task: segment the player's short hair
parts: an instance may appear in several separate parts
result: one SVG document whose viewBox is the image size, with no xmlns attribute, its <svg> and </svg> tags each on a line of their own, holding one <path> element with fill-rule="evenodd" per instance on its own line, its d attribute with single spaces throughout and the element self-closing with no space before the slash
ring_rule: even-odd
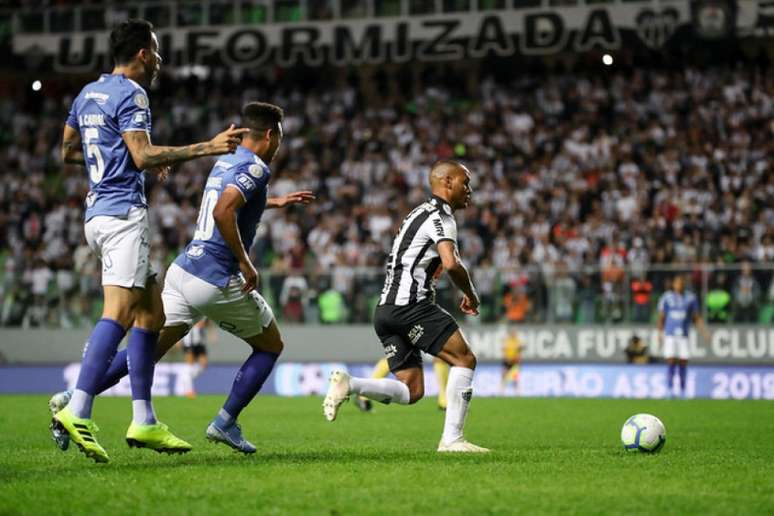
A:
<svg viewBox="0 0 774 516">
<path fill-rule="evenodd" d="M 140 49 L 146 48 L 149 49 L 152 43 L 152 34 L 154 27 L 150 22 L 140 19 L 130 19 L 115 26 L 111 32 L 109 41 L 110 51 L 115 64 L 121 65 L 129 63 L 134 57 Z"/>
<path fill-rule="evenodd" d="M 242 126 L 250 129 L 256 131 L 276 130 L 284 118 L 284 111 L 279 107 L 270 103 L 258 102 L 250 102 L 244 106 L 242 113 Z"/>
</svg>

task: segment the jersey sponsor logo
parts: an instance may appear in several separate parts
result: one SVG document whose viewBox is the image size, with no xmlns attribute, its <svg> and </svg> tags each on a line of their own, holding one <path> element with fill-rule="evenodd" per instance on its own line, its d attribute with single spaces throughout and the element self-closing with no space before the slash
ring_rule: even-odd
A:
<svg viewBox="0 0 774 516">
<path fill-rule="evenodd" d="M 217 167 L 227 169 L 231 168 L 233 166 L 232 164 L 225 161 L 219 160 L 215 163 L 214 167 Z"/>
<path fill-rule="evenodd" d="M 200 245 L 191 245 L 187 251 L 186 250 L 186 255 L 193 259 L 198 259 L 204 255 L 204 246 Z"/>
<path fill-rule="evenodd" d="M 438 219 L 434 219 L 433 223 L 437 234 L 437 236 L 441 237 L 445 236 L 443 226 L 440 220 Z"/>
<path fill-rule="evenodd" d="M 397 347 L 394 345 L 390 344 L 385 346 L 384 347 L 385 358 L 389 359 L 390 358 L 394 357 L 397 353 Z"/>
<path fill-rule="evenodd" d="M 209 177 L 206 183 L 206 187 L 204 188 L 220 188 L 222 185 L 222 178 L 220 177 Z"/>
<path fill-rule="evenodd" d="M 263 168 L 259 165 L 255 164 L 254 165 L 250 165 L 248 169 L 249 174 L 257 179 L 259 179 L 263 176 L 264 172 Z"/>
<path fill-rule="evenodd" d="M 240 174 L 235 177 L 237 183 L 245 190 L 249 191 L 256 188 L 256 184 L 251 178 L 244 174 Z"/>
<path fill-rule="evenodd" d="M 685 310 L 677 310 L 673 309 L 669 311 L 669 317 L 676 320 L 681 320 L 685 319 L 687 315 Z"/>
<path fill-rule="evenodd" d="M 85 99 L 90 100 L 94 100 L 97 104 L 102 105 L 106 103 L 110 96 L 107 94 L 96 92 L 87 92 L 84 97 Z"/>
<path fill-rule="evenodd" d="M 133 101 L 136 106 L 142 109 L 147 109 L 149 105 L 148 97 L 143 93 L 138 93 L 133 97 Z"/>
<path fill-rule="evenodd" d="M 411 343 L 415 345 L 418 341 L 424 334 L 424 330 L 423 326 L 418 324 L 411 329 L 408 334 L 408 338 Z"/>
</svg>

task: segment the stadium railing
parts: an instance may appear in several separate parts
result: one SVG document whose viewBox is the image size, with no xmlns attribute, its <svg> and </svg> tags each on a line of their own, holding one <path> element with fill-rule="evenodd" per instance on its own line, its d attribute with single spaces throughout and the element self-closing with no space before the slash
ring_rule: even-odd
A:
<svg viewBox="0 0 774 516">
<path fill-rule="evenodd" d="M 584 267 L 576 270 L 546 265 L 504 269 L 473 267 L 472 273 L 481 297 L 481 317 L 465 320 L 469 324 L 502 322 L 530 324 L 554 323 L 586 325 L 635 323 L 648 324 L 656 321 L 658 300 L 676 274 L 683 275 L 687 289 L 697 295 L 704 319 L 711 324 L 771 324 L 774 319 L 774 264 L 733 264 L 654 265 L 638 267 Z M 261 270 L 259 290 L 273 308 L 278 319 L 284 323 L 329 324 L 368 323 L 379 298 L 384 278 L 383 269 L 336 266 L 328 270 L 281 272 Z M 90 327 L 101 311 L 99 278 L 97 270 L 82 276 L 71 270 L 52 271 L 44 268 L 27 271 L 23 274 L 6 272 L 0 285 L 0 327 Z M 436 287 L 436 301 L 460 318 L 458 291 L 443 274 Z"/>
</svg>

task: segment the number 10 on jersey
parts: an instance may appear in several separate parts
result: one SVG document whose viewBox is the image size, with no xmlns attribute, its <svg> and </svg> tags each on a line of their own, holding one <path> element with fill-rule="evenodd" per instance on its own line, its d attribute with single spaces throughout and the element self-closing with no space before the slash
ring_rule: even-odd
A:
<svg viewBox="0 0 774 516">
<path fill-rule="evenodd" d="M 205 191 L 200 208 L 196 230 L 194 236 L 194 240 L 209 240 L 213 235 L 215 224 L 213 213 L 216 204 L 219 197 L 219 192 L 214 189 L 209 189 Z"/>
</svg>

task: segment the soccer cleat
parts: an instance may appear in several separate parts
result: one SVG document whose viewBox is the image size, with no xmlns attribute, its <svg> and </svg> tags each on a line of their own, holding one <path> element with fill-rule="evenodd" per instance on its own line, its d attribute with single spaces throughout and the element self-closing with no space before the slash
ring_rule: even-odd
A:
<svg viewBox="0 0 774 516">
<path fill-rule="evenodd" d="M 440 452 L 465 453 L 485 453 L 490 452 L 490 450 L 476 445 L 467 441 L 463 437 L 447 444 L 442 441 L 439 444 L 437 451 Z"/>
<path fill-rule="evenodd" d="M 335 421 L 339 409 L 342 404 L 349 399 L 350 387 L 350 375 L 342 371 L 334 371 L 330 377 L 328 391 L 323 403 L 323 411 L 324 415 L 328 421 Z"/>
<path fill-rule="evenodd" d="M 109 457 L 104 449 L 99 444 L 96 440 L 96 434 L 99 430 L 93 420 L 89 419 L 78 418 L 74 416 L 68 407 L 66 407 L 55 414 L 52 420 L 52 426 L 65 433 L 69 434 L 69 438 L 73 441 L 84 454 L 95 461 L 104 463 L 109 461 Z"/>
<path fill-rule="evenodd" d="M 209 425 L 206 431 L 206 436 L 208 440 L 214 443 L 223 443 L 237 451 L 247 454 L 251 454 L 256 452 L 256 447 L 243 437 L 240 425 L 235 423 L 226 428 L 219 427 L 213 420 Z"/>
<path fill-rule="evenodd" d="M 357 396 L 354 401 L 358 409 L 359 409 L 363 412 L 369 413 L 373 411 L 372 401 L 362 396 Z"/>
<path fill-rule="evenodd" d="M 48 403 L 52 417 L 62 410 L 69 402 L 72 396 L 72 391 L 68 390 L 53 394 Z M 69 448 L 70 440 L 69 434 L 62 429 L 60 425 L 55 425 L 53 419 L 49 427 L 52 434 L 52 438 L 60 450 L 65 451 Z"/>
<path fill-rule="evenodd" d="M 190 444 L 183 440 L 177 437 L 169 431 L 168 426 L 160 422 L 153 424 L 142 425 L 132 422 L 126 434 L 126 441 L 129 447 L 140 448 L 148 448 L 159 453 L 176 454 L 181 454 L 189 452 L 192 448 Z"/>
</svg>

